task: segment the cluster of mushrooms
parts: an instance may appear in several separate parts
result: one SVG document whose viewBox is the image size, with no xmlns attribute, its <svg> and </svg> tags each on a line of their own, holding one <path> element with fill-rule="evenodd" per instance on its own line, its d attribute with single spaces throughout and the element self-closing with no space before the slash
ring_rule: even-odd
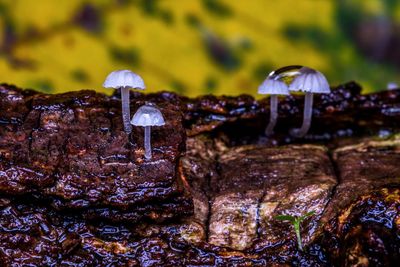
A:
<svg viewBox="0 0 400 267">
<path fill-rule="evenodd" d="M 313 94 L 318 93 L 330 93 L 329 85 L 324 75 L 316 70 L 307 67 L 295 65 L 280 68 L 270 73 L 257 90 L 259 94 L 270 94 L 270 120 L 265 132 L 267 136 L 272 135 L 277 121 L 278 113 L 278 95 L 289 95 L 291 91 L 301 91 L 305 92 L 304 116 L 301 128 L 291 130 L 290 134 L 295 137 L 304 137 L 309 130 L 311 123 L 313 98 Z M 134 89 L 145 90 L 145 85 L 143 79 L 137 74 L 129 70 L 117 70 L 109 74 L 103 84 L 104 88 L 109 88 L 120 89 L 121 95 L 122 111 L 122 115 L 124 130 L 129 135 L 132 130 L 132 125 L 144 127 L 144 137 L 145 159 L 152 159 L 151 144 L 151 126 L 161 126 L 165 125 L 165 121 L 161 112 L 154 104 L 148 103 L 138 108 L 131 120 L 130 115 L 130 103 L 129 90 Z"/>
<path fill-rule="evenodd" d="M 278 95 L 289 95 L 291 91 L 296 92 L 300 91 L 305 92 L 305 97 L 303 121 L 302 126 L 299 128 L 291 129 L 290 134 L 295 137 L 304 137 L 307 133 L 311 125 L 313 98 L 313 94 L 330 93 L 330 88 L 327 80 L 323 74 L 315 70 L 308 67 L 297 65 L 293 65 L 289 66 L 286 66 L 271 72 L 259 87 L 257 92 L 260 94 L 270 94 L 270 119 L 264 134 L 268 136 L 272 135 L 278 116 Z"/>
<path fill-rule="evenodd" d="M 145 85 L 143 79 L 137 74 L 128 70 L 117 70 L 109 74 L 103 84 L 103 87 L 110 88 L 120 89 L 121 93 L 122 115 L 124 130 L 127 134 L 130 134 L 132 130 L 132 125 L 137 126 L 144 127 L 144 137 L 145 159 L 152 159 L 151 140 L 151 126 L 161 126 L 165 125 L 165 121 L 161 112 L 155 105 L 148 103 L 138 108 L 131 121 L 130 116 L 130 103 L 129 90 L 134 89 L 145 90 Z"/>
</svg>

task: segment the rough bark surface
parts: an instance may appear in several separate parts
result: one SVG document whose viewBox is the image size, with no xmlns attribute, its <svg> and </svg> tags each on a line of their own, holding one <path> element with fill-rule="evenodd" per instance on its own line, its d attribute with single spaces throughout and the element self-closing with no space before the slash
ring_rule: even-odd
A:
<svg viewBox="0 0 400 267">
<path fill-rule="evenodd" d="M 167 124 L 163 127 L 154 127 L 152 136 L 153 150 L 153 157 L 150 161 L 144 158 L 143 140 L 143 129 L 136 127 L 130 136 L 123 131 L 120 109 L 120 101 L 91 91 L 73 92 L 59 95 L 29 94 L 16 88 L 2 85 L 0 89 L 1 106 L 0 149 L 0 193 L 10 195 L 34 195 L 41 199 L 45 199 L 58 209 L 87 209 L 92 218 L 96 213 L 101 217 L 109 217 L 104 214 L 115 214 L 113 220 L 124 217 L 124 220 L 138 221 L 142 217 L 160 219 L 177 215 L 192 213 L 191 201 L 180 181 L 179 160 L 185 149 L 185 131 L 182 124 L 182 114 L 178 108 L 167 102 L 155 102 L 163 113 Z M 134 111 L 145 101 L 143 97 L 131 102 Z M 102 212 L 91 212 L 92 208 Z M 162 209 L 163 204 L 168 210 Z"/>
<path fill-rule="evenodd" d="M 396 90 L 360 96 L 360 88 L 353 82 L 335 89 L 330 95 L 316 97 L 313 125 L 306 139 L 294 139 L 288 136 L 289 129 L 297 126 L 301 120 L 302 98 L 291 96 L 281 101 L 280 114 L 276 135 L 268 139 L 262 136 L 267 121 L 268 107 L 266 100 L 256 101 L 249 96 L 229 97 L 208 96 L 190 99 L 169 93 L 144 95 L 132 92 L 131 107 L 133 111 L 146 101 L 158 104 L 168 125 L 153 130 L 153 160 L 145 161 L 143 153 L 143 129 L 135 129 L 129 137 L 123 132 L 118 94 L 108 97 L 88 90 L 52 96 L 4 85 L 0 87 L 0 265 L 10 266 L 307 266 L 393 266 L 400 261 L 400 144 L 398 136 L 386 137 L 400 129 L 400 91 Z M 277 215 L 301 216 L 310 211 L 316 212 L 301 223 L 301 235 L 306 251 L 299 251 L 292 224 L 275 219 Z"/>
</svg>

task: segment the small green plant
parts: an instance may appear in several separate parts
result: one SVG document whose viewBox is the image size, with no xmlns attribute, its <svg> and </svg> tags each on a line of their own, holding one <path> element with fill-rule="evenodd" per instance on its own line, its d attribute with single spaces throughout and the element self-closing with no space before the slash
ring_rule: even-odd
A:
<svg viewBox="0 0 400 267">
<path fill-rule="evenodd" d="M 309 217 L 315 214 L 315 211 L 311 211 L 301 216 L 281 215 L 276 216 L 275 219 L 278 220 L 284 221 L 288 221 L 293 225 L 297 239 L 297 242 L 299 250 L 303 251 L 303 247 L 301 237 L 300 230 L 300 226 L 302 222 L 303 221 L 308 217 Z"/>
</svg>

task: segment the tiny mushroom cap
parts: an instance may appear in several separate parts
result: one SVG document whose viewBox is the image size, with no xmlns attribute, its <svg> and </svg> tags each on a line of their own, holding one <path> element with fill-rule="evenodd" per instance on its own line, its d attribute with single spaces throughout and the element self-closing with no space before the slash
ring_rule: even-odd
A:
<svg viewBox="0 0 400 267">
<path fill-rule="evenodd" d="M 289 87 L 289 91 L 300 91 L 312 93 L 330 93 L 330 89 L 329 84 L 327 80 L 323 74 L 317 71 L 306 67 L 300 68 L 300 75 L 294 78 L 292 82 Z"/>
<path fill-rule="evenodd" d="M 148 105 L 143 105 L 137 110 L 132 119 L 131 122 L 132 125 L 145 127 L 148 126 L 161 126 L 165 125 L 165 122 L 162 114 L 159 109 L 154 106 Z"/>
<path fill-rule="evenodd" d="M 400 86 L 396 83 L 394 82 L 390 82 L 388 83 L 387 84 L 387 89 L 390 90 L 398 89 L 399 87 Z"/>
<path fill-rule="evenodd" d="M 258 94 L 262 94 L 279 95 L 288 95 L 290 94 L 289 89 L 286 83 L 282 81 L 268 77 L 263 81 L 263 82 L 258 88 Z"/>
<path fill-rule="evenodd" d="M 127 87 L 131 88 L 140 89 L 142 90 L 145 89 L 145 85 L 143 79 L 137 74 L 129 70 L 118 70 L 110 73 L 103 84 L 103 87 L 108 88 L 116 88 Z"/>
</svg>

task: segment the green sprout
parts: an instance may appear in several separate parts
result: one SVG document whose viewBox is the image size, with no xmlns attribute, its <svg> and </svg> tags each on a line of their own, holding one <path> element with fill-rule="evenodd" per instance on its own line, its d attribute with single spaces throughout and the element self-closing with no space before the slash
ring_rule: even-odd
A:
<svg viewBox="0 0 400 267">
<path fill-rule="evenodd" d="M 276 216 L 275 219 L 278 220 L 285 221 L 289 221 L 293 226 L 294 227 L 297 239 L 298 247 L 300 251 L 303 251 L 303 247 L 301 237 L 300 230 L 300 226 L 301 224 L 306 218 L 311 216 L 315 214 L 315 211 L 311 211 L 301 216 L 281 215 Z"/>
</svg>

